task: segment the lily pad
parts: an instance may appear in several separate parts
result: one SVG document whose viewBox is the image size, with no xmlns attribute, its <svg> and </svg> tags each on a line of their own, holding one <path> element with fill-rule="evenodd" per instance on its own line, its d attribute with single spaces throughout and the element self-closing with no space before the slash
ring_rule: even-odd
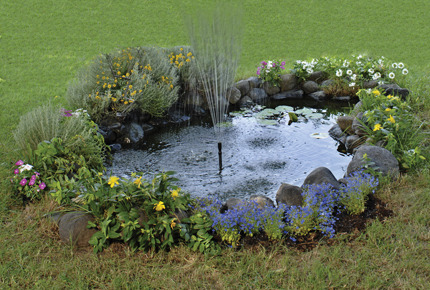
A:
<svg viewBox="0 0 430 290">
<path fill-rule="evenodd" d="M 258 119 L 258 124 L 267 126 L 271 126 L 278 125 L 278 121 L 274 120 L 260 119 Z"/>
<path fill-rule="evenodd" d="M 309 115 L 313 113 L 313 111 L 311 109 L 307 108 L 302 108 L 304 109 L 300 109 L 295 112 L 298 114 L 302 114 L 306 116 L 307 115 Z"/>
<path fill-rule="evenodd" d="M 255 117 L 264 119 L 265 118 L 272 117 L 280 114 L 279 111 L 278 111 L 274 109 L 265 109 L 255 114 Z"/>
<path fill-rule="evenodd" d="M 277 111 L 281 113 L 292 112 L 294 112 L 294 108 L 290 106 L 278 106 L 274 109 Z"/>
<path fill-rule="evenodd" d="M 320 113 L 312 113 L 306 116 L 309 118 L 312 119 L 319 119 L 323 117 L 324 115 Z"/>
<path fill-rule="evenodd" d="M 329 137 L 328 133 L 313 133 L 309 135 L 311 136 L 310 137 L 317 139 L 324 139 Z"/>
</svg>

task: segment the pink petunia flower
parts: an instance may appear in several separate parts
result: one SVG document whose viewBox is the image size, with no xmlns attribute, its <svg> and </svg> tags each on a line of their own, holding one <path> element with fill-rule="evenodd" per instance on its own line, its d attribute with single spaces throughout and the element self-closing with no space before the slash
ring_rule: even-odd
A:
<svg viewBox="0 0 430 290">
<path fill-rule="evenodd" d="M 20 173 L 19 168 L 18 168 L 14 170 L 14 174 L 19 174 Z"/>
<path fill-rule="evenodd" d="M 46 185 L 43 181 L 40 185 L 39 183 L 39 188 L 42 190 L 46 188 Z"/>
<path fill-rule="evenodd" d="M 29 186 L 33 186 L 35 183 L 35 179 L 30 179 Z"/>
<path fill-rule="evenodd" d="M 27 181 L 25 178 L 21 180 L 20 183 L 21 186 L 25 186 L 27 182 Z"/>
<path fill-rule="evenodd" d="M 25 163 L 21 160 L 17 161 L 15 164 L 16 166 L 20 166 L 24 164 Z"/>
</svg>

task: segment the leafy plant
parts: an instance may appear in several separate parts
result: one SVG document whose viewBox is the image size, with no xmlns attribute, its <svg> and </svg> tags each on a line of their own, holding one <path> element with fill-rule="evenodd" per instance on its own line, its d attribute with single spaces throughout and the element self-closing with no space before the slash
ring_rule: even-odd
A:
<svg viewBox="0 0 430 290">
<path fill-rule="evenodd" d="M 269 82 L 271 85 L 275 86 L 279 86 L 280 76 L 281 72 L 285 69 L 285 61 L 284 61 L 280 63 L 277 61 L 262 61 L 260 66 L 257 69 L 257 76 L 265 82 Z"/>
<path fill-rule="evenodd" d="M 13 186 L 14 191 L 19 194 L 19 195 L 24 201 L 28 200 L 32 201 L 40 199 L 42 195 L 43 190 L 46 188 L 46 184 L 42 180 L 39 172 L 32 170 L 33 166 L 29 164 L 25 164 L 21 159 L 15 163 L 16 167 L 13 172 L 14 176 L 10 179 Z"/>
</svg>

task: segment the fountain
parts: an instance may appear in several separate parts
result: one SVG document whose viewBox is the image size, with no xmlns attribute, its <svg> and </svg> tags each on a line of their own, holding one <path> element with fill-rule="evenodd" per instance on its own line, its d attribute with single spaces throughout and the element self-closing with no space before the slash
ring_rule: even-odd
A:
<svg viewBox="0 0 430 290">
<path fill-rule="evenodd" d="M 240 22 L 237 11 L 234 11 L 233 7 L 219 4 L 216 8 L 200 10 L 194 17 L 189 19 L 188 24 L 191 42 L 196 58 L 196 63 L 199 79 L 204 88 L 204 92 L 209 108 L 218 145 L 219 167 L 220 174 L 223 168 L 222 161 L 222 135 L 221 124 L 224 123 L 229 104 L 227 97 L 228 89 L 233 84 L 238 62 L 240 50 Z"/>
</svg>

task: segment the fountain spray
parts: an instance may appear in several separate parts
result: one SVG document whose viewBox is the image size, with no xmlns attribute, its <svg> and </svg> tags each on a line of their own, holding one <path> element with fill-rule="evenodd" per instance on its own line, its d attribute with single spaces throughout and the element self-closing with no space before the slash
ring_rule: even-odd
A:
<svg viewBox="0 0 430 290">
<path fill-rule="evenodd" d="M 228 98 L 228 90 L 233 84 L 237 68 L 240 51 L 240 38 L 241 34 L 240 23 L 240 15 L 239 11 L 236 7 L 232 7 L 230 3 L 212 3 L 213 6 L 206 7 L 205 9 L 197 9 L 197 13 L 188 22 L 189 33 L 195 57 L 196 69 L 194 72 L 199 77 L 198 87 L 203 88 L 210 112 L 216 137 L 218 141 L 219 171 L 222 172 L 222 132 L 221 123 L 225 122 L 229 103 Z"/>
</svg>

